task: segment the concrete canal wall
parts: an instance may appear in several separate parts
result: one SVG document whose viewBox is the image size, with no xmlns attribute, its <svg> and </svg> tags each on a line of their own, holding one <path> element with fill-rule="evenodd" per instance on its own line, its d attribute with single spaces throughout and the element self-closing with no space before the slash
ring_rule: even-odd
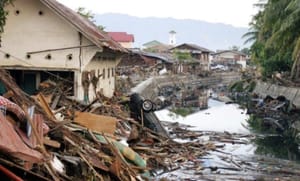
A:
<svg viewBox="0 0 300 181">
<path fill-rule="evenodd" d="M 221 85 L 227 85 L 233 82 L 240 80 L 241 78 L 240 74 L 235 72 L 225 72 L 223 73 L 215 73 L 210 76 L 206 77 L 185 76 L 175 75 L 170 76 L 170 75 L 154 77 L 150 78 L 145 81 L 141 83 L 136 87 L 132 89 L 132 92 L 134 92 L 138 93 L 144 97 L 145 98 L 150 99 L 154 99 L 157 95 L 159 88 L 161 87 L 171 85 L 169 86 L 176 85 L 190 85 L 188 84 L 195 85 L 199 85 L 211 87 Z"/>
<path fill-rule="evenodd" d="M 292 87 L 286 87 L 269 83 L 264 82 L 260 81 L 257 81 L 256 88 L 255 86 L 254 92 L 264 98 L 265 97 L 268 95 L 274 98 L 276 98 L 279 96 L 283 96 L 287 98 L 289 100 L 298 108 L 300 108 L 300 88 Z"/>
</svg>

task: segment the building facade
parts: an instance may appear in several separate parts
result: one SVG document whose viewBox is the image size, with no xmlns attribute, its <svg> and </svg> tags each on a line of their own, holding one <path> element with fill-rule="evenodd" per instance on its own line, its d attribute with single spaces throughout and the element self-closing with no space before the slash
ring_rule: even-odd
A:
<svg viewBox="0 0 300 181">
<path fill-rule="evenodd" d="M 87 99 L 86 94 L 89 100 L 95 99 L 95 90 L 91 84 L 93 75 L 97 75 L 98 81 L 95 83 L 96 87 L 96 91 L 101 91 L 105 96 L 109 97 L 113 96 L 115 86 L 113 73 L 121 55 L 127 51 L 93 24 L 70 9 L 54 0 L 15 0 L 12 5 L 8 5 L 5 9 L 9 12 L 3 34 L 1 34 L 0 61 L 0 66 L 10 71 L 17 82 L 27 93 L 33 93 L 38 87 L 39 83 L 55 75 L 73 82 L 73 90 L 74 96 L 80 99 Z M 89 85 L 84 84 L 88 81 Z"/>
</svg>

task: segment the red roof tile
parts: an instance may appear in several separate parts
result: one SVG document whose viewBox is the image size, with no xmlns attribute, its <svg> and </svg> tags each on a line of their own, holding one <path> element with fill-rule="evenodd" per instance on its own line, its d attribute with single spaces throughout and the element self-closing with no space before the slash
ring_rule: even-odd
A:
<svg viewBox="0 0 300 181">
<path fill-rule="evenodd" d="M 118 42 L 134 42 L 134 36 L 132 34 L 128 34 L 125 32 L 108 32 L 108 35 L 114 40 Z"/>
</svg>

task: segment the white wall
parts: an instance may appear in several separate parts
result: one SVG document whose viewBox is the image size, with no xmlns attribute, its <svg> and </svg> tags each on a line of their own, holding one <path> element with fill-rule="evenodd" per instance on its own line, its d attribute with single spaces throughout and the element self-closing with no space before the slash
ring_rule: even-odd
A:
<svg viewBox="0 0 300 181">
<path fill-rule="evenodd" d="M 246 65 L 246 60 L 241 60 L 237 61 L 238 62 L 236 63 L 241 65 L 243 70 L 246 69 L 247 63 Z"/>
<path fill-rule="evenodd" d="M 218 55 L 218 57 L 220 57 L 228 59 L 234 59 L 235 54 L 230 52 L 225 52 Z"/>
<path fill-rule="evenodd" d="M 7 7 L 9 13 L 5 27 L 4 32 L 1 36 L 1 50 L 11 55 L 10 58 L 6 58 L 4 53 L 0 52 L 1 66 L 12 66 L 17 65 L 34 68 L 50 68 L 75 69 L 79 69 L 80 65 L 85 65 L 95 54 L 99 48 L 95 47 L 84 48 L 80 57 L 79 58 L 80 52 L 78 48 L 63 50 L 49 51 L 31 54 L 31 59 L 26 57 L 29 52 L 34 52 L 52 49 L 67 48 L 69 47 L 80 46 L 80 37 L 78 32 L 65 20 L 55 14 L 37 0 L 15 0 L 13 4 Z M 84 37 L 83 38 L 82 45 L 94 45 Z M 68 55 L 72 54 L 72 60 L 68 60 Z M 51 55 L 51 59 L 44 58 L 49 54 Z M 40 10 L 43 14 L 39 15 Z M 15 13 L 19 10 L 19 14 Z"/>
<path fill-rule="evenodd" d="M 105 69 L 105 76 L 100 78 L 97 87 L 97 91 L 99 91 L 103 93 L 106 97 L 112 97 L 115 89 L 115 80 L 116 62 L 112 60 L 106 60 L 94 58 L 85 68 L 85 71 L 88 71 L 95 70 L 96 74 L 103 74 L 103 69 Z M 91 102 L 96 96 L 93 89 L 93 85 L 91 84 L 90 83 L 90 87 L 89 96 Z M 81 98 L 83 98 L 83 88 L 81 84 L 81 78 L 80 76 L 80 81 L 77 82 L 81 85 L 79 85 L 79 89 L 81 90 L 79 93 Z M 108 77 L 108 71 L 110 75 Z M 112 73 L 113 70 L 113 75 Z M 109 72 L 108 70 L 109 68 Z"/>
<path fill-rule="evenodd" d="M 120 43 L 122 47 L 126 48 L 130 49 L 128 48 L 133 48 L 133 42 L 118 42 Z"/>
<path fill-rule="evenodd" d="M 83 99 L 83 91 L 81 83 L 81 74 L 83 70 L 87 70 L 98 69 L 102 71 L 104 67 L 107 74 L 107 68 L 112 68 L 115 70 L 117 60 L 111 60 L 107 61 L 103 60 L 99 61 L 91 61 L 96 54 L 102 51 L 102 48 L 97 47 L 85 37 L 79 35 L 79 32 L 70 24 L 64 19 L 57 15 L 37 0 L 15 0 L 12 5 L 6 6 L 9 13 L 6 24 L 4 28 L 4 32 L 1 36 L 0 59 L 0 66 L 4 66 L 8 68 L 13 69 L 17 66 L 25 70 L 27 69 L 40 70 L 53 70 L 74 71 L 75 86 L 75 96 L 80 99 Z M 101 80 L 99 87 L 103 89 L 104 96 L 110 97 L 113 95 L 114 87 L 114 76 L 109 79 Z M 92 47 L 78 48 L 60 50 L 52 50 L 56 49 L 81 46 L 79 45 L 92 45 Z M 33 53 L 29 59 L 27 56 L 28 52 L 39 52 L 37 53 Z M 51 59 L 45 58 L 49 54 L 51 55 Z M 10 54 L 9 59 L 4 55 Z M 72 54 L 72 59 L 67 58 Z M 40 10 L 43 14 L 39 15 Z M 53 51 L 44 51 L 50 49 Z M 15 13 L 19 10 L 19 14 Z"/>
</svg>

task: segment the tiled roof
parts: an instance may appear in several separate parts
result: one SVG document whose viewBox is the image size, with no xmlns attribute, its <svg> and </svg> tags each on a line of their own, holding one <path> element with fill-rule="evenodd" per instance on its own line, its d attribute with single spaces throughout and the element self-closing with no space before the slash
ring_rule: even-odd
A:
<svg viewBox="0 0 300 181">
<path fill-rule="evenodd" d="M 127 50 L 121 46 L 121 45 L 110 38 L 105 32 L 101 30 L 95 25 L 91 22 L 74 11 L 60 3 L 55 0 L 40 0 L 40 3 L 41 2 L 49 8 L 55 13 L 64 19 L 80 32 L 84 36 L 100 48 L 105 47 L 109 48 L 113 50 L 124 52 L 128 51 Z"/>
<path fill-rule="evenodd" d="M 108 32 L 108 35 L 114 40 L 118 42 L 134 42 L 134 36 L 132 34 L 128 34 L 125 32 Z"/>
</svg>

